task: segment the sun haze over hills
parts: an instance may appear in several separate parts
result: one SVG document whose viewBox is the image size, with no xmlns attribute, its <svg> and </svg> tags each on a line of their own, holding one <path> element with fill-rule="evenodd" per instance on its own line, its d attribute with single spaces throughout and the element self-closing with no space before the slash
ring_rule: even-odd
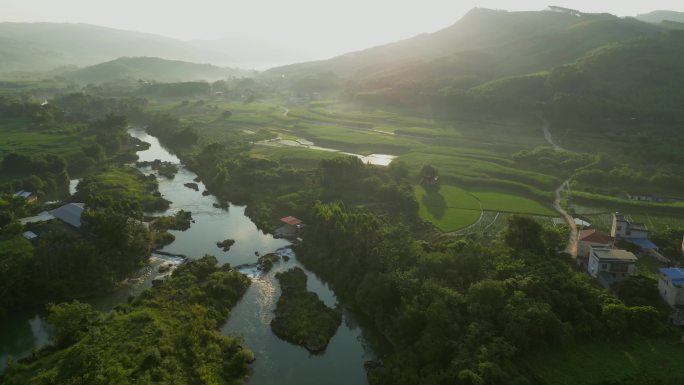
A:
<svg viewBox="0 0 684 385">
<path fill-rule="evenodd" d="M 549 7 L 545 1 L 472 0 L 454 1 L 329 0 L 171 1 L 5 0 L 0 17 L 0 385 L 123 384 L 358 385 L 684 385 L 684 93 L 684 4 L 676 0 L 627 1 L 563 0 Z"/>
</svg>

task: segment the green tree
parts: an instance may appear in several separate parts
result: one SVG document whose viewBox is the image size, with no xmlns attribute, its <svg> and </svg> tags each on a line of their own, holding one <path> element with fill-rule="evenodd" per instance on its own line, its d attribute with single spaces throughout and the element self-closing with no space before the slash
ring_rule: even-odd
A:
<svg viewBox="0 0 684 385">
<path fill-rule="evenodd" d="M 91 305 L 76 301 L 57 304 L 52 304 L 48 305 L 49 314 L 48 322 L 55 327 L 54 337 L 55 343 L 60 347 L 67 347 L 81 339 L 86 332 L 101 319 L 101 314 L 93 309 Z"/>
<path fill-rule="evenodd" d="M 545 246 L 543 238 L 543 227 L 536 221 L 532 218 L 518 215 L 514 215 L 509 219 L 507 228 L 504 237 L 506 243 L 510 248 L 516 252 L 528 251 L 537 255 L 545 255 Z"/>
</svg>

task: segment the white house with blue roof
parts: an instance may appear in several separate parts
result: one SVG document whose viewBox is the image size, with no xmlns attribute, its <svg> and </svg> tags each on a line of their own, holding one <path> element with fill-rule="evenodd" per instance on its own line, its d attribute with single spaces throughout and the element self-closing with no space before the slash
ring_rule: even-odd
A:
<svg viewBox="0 0 684 385">
<path fill-rule="evenodd" d="M 631 221 L 628 217 L 621 213 L 617 212 L 613 214 L 613 221 L 611 229 L 611 236 L 618 240 L 623 240 L 637 245 L 646 250 L 656 250 L 659 248 L 653 242 L 649 240 L 649 228 L 644 224 Z"/>
<path fill-rule="evenodd" d="M 661 296 L 671 307 L 684 306 L 684 269 L 680 268 L 660 268 L 658 271 L 658 288 Z"/>
</svg>

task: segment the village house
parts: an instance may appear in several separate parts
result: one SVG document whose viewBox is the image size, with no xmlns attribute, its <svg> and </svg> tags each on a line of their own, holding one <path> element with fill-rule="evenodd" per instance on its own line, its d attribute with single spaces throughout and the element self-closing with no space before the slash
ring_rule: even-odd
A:
<svg viewBox="0 0 684 385">
<path fill-rule="evenodd" d="M 609 287 L 613 284 L 622 280 L 635 273 L 635 266 L 638 258 L 632 253 L 625 250 L 615 249 L 596 248 L 590 247 L 590 254 L 587 269 L 588 273 L 593 277 L 598 279 L 602 286 Z"/>
<path fill-rule="evenodd" d="M 664 199 L 658 196 L 653 195 L 649 195 L 631 194 L 628 193 L 624 196 L 629 200 L 641 201 L 656 202 L 664 202 Z"/>
<path fill-rule="evenodd" d="M 287 216 L 279 220 L 285 224 L 279 228 L 275 230 L 274 235 L 275 238 L 284 238 L 289 239 L 296 238 L 298 235 L 300 230 L 303 226 L 303 222 L 299 219 L 295 217 L 291 216 Z"/>
<path fill-rule="evenodd" d="M 60 233 L 79 234 L 83 223 L 81 218 L 86 206 L 82 203 L 70 203 L 48 211 L 44 211 L 35 216 L 19 219 L 22 225 L 58 220 L 60 222 L 54 223 L 44 223 L 36 226 L 32 226 L 30 230 L 23 232 L 22 236 L 33 244 L 37 245 L 41 236 L 46 233 Z"/>
<path fill-rule="evenodd" d="M 20 190 L 13 195 L 16 198 L 21 198 L 25 200 L 26 202 L 31 203 L 36 202 L 38 198 L 35 194 L 29 191 Z"/>
<path fill-rule="evenodd" d="M 613 221 L 611 231 L 611 236 L 617 240 L 623 240 L 637 245 L 646 250 L 657 250 L 658 247 L 648 239 L 649 235 L 649 229 L 645 224 L 641 223 L 633 222 L 622 213 L 617 212 L 613 214 Z"/>
<path fill-rule="evenodd" d="M 680 268 L 660 268 L 658 271 L 658 289 L 662 298 L 671 306 L 684 305 L 684 269 Z"/>
<path fill-rule="evenodd" d="M 578 231 L 578 257 L 589 258 L 591 248 L 612 248 L 614 244 L 614 238 L 609 235 L 594 229 L 589 229 L 585 230 Z"/>
<path fill-rule="evenodd" d="M 76 229 L 80 229 L 82 225 L 81 216 L 85 208 L 84 203 L 70 203 L 49 211 L 44 211 L 34 216 L 20 219 L 20 223 L 23 225 L 57 219 L 71 226 Z"/>
<path fill-rule="evenodd" d="M 85 209 L 85 205 L 82 203 L 70 203 L 65 205 L 58 208 L 52 210 L 47 212 L 55 218 L 77 229 L 80 229 L 82 225 L 81 217 L 83 212 Z"/>
<path fill-rule="evenodd" d="M 660 294 L 663 299 L 673 310 L 670 316 L 670 322 L 679 325 L 684 324 L 684 269 L 680 268 L 660 268 L 658 271 L 658 289 Z"/>
</svg>

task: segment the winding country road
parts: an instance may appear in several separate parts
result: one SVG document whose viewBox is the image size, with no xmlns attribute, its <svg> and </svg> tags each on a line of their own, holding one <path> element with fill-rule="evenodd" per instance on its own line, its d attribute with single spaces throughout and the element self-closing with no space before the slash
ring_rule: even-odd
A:
<svg viewBox="0 0 684 385">
<path fill-rule="evenodd" d="M 577 257 L 578 237 L 578 231 L 577 226 L 573 217 L 565 210 L 563 208 L 561 204 L 561 196 L 564 190 L 569 189 L 569 179 L 561 184 L 555 191 L 555 199 L 553 204 L 554 208 L 564 219 L 570 228 L 570 232 L 567 245 L 565 251 L 569 254 L 574 258 Z"/>
<path fill-rule="evenodd" d="M 574 218 L 565 210 L 563 208 L 561 204 L 561 197 L 563 192 L 567 189 L 569 189 L 569 179 L 563 182 L 555 191 L 555 197 L 553 205 L 554 209 L 561 215 L 568 225 L 570 229 L 570 232 L 567 245 L 565 251 L 574 258 L 577 258 L 578 236 L 578 230 Z M 567 151 L 554 143 L 550 129 L 550 124 L 546 119 L 541 118 L 544 124 L 543 131 L 544 129 L 544 136 L 547 142 L 558 152 L 563 152 Z"/>
<path fill-rule="evenodd" d="M 543 122 L 544 126 L 543 127 L 545 140 L 553 147 L 555 151 L 560 152 L 565 152 L 568 151 L 564 149 L 557 145 L 553 140 L 552 135 L 550 129 L 550 122 L 544 118 L 540 118 Z"/>
</svg>

